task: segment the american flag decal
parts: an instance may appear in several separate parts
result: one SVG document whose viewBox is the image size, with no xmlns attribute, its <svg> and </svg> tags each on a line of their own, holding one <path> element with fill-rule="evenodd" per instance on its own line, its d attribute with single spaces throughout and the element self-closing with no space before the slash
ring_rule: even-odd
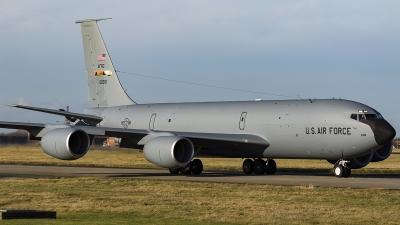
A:
<svg viewBox="0 0 400 225">
<path fill-rule="evenodd" d="M 98 61 L 105 61 L 105 58 L 106 54 L 98 54 Z"/>
</svg>

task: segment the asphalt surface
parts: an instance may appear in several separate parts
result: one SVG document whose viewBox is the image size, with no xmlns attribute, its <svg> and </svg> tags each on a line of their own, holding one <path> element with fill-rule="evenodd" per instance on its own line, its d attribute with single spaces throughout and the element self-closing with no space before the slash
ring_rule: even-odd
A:
<svg viewBox="0 0 400 225">
<path fill-rule="evenodd" d="M 114 168 L 86 167 L 45 166 L 15 165 L 0 165 L 0 181 L 6 179 L 37 178 L 68 177 L 93 177 L 116 178 L 145 179 L 150 179 L 182 181 L 205 182 L 236 183 L 268 184 L 279 185 L 307 185 L 337 187 L 368 188 L 400 189 L 400 174 L 355 174 L 347 178 L 336 178 L 333 174 L 325 173 L 279 173 L 272 175 L 246 175 L 241 172 L 221 172 L 205 171 L 200 175 L 171 175 L 167 169 L 136 169 Z"/>
</svg>

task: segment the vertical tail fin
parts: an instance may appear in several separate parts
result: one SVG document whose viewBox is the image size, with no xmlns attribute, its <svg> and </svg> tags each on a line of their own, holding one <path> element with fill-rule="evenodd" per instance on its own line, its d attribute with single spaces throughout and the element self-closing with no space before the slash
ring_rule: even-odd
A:
<svg viewBox="0 0 400 225">
<path fill-rule="evenodd" d="M 131 105 L 136 103 L 130 99 L 121 85 L 111 60 L 96 22 L 104 19 L 91 19 L 89 20 L 79 20 L 75 22 L 81 24 L 86 71 L 88 85 L 89 105 L 90 108 L 99 107 L 107 107 L 123 105 Z"/>
</svg>

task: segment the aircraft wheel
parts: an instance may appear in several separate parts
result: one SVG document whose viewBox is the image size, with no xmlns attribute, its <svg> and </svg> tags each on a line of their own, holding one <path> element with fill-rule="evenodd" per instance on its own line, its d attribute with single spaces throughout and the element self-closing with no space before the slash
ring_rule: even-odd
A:
<svg viewBox="0 0 400 225">
<path fill-rule="evenodd" d="M 191 170 L 193 174 L 201 174 L 203 170 L 203 165 L 201 160 L 199 159 L 194 159 L 190 164 Z"/>
<path fill-rule="evenodd" d="M 172 168 L 169 168 L 170 175 L 171 174 L 179 174 L 180 170 L 180 168 L 174 168 L 176 169 Z"/>
<path fill-rule="evenodd" d="M 251 159 L 246 159 L 243 163 L 242 168 L 244 173 L 247 174 L 252 174 L 254 171 L 254 161 Z"/>
<path fill-rule="evenodd" d="M 276 167 L 276 163 L 273 159 L 269 159 L 267 162 L 269 163 L 266 166 L 266 174 L 275 174 L 277 166 Z"/>
<path fill-rule="evenodd" d="M 351 168 L 347 166 L 345 167 L 344 168 L 344 173 L 342 177 L 348 178 L 351 174 Z"/>
<path fill-rule="evenodd" d="M 190 163 L 189 164 L 185 166 L 180 168 L 180 173 L 184 175 L 188 175 L 192 173 Z"/>
<path fill-rule="evenodd" d="M 343 166 L 338 164 L 339 165 L 335 165 L 334 168 L 334 172 L 336 177 L 343 177 L 344 172 L 344 168 Z"/>
<path fill-rule="evenodd" d="M 261 159 L 258 159 L 254 161 L 254 173 L 257 174 L 265 174 L 266 170 L 266 163 L 265 161 Z"/>
</svg>

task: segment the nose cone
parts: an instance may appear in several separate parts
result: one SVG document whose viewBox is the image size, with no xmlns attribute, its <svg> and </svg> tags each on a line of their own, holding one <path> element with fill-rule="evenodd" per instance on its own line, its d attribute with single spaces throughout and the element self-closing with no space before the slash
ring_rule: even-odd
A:
<svg viewBox="0 0 400 225">
<path fill-rule="evenodd" d="M 383 119 L 367 119 L 360 121 L 370 126 L 374 134 L 375 139 L 378 145 L 383 145 L 390 141 L 395 137 L 396 133 L 395 129 L 385 120 Z"/>
</svg>

